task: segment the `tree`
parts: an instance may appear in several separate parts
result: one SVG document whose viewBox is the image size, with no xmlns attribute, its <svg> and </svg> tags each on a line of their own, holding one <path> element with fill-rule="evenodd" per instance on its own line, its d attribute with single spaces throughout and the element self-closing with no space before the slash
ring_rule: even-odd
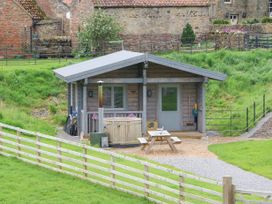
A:
<svg viewBox="0 0 272 204">
<path fill-rule="evenodd" d="M 196 37 L 196 36 L 192 28 L 192 27 L 188 22 L 183 30 L 183 32 L 181 38 L 181 42 L 184 44 L 190 44 L 194 42 Z"/>
<path fill-rule="evenodd" d="M 103 11 L 99 9 L 100 10 L 94 11 L 94 12 L 86 21 L 83 26 L 83 30 L 78 33 L 80 45 L 80 52 L 85 53 L 89 53 L 93 51 L 100 51 L 102 48 L 102 44 L 107 41 L 116 40 L 120 39 L 119 34 L 121 32 L 121 28 L 119 24 L 116 22 L 114 18 L 107 14 Z"/>
</svg>

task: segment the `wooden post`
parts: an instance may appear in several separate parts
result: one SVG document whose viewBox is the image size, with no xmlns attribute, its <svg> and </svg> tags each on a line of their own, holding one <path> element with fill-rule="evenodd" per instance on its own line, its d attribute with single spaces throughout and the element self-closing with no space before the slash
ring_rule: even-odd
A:
<svg viewBox="0 0 272 204">
<path fill-rule="evenodd" d="M 264 93 L 263 98 L 263 117 L 267 116 L 266 115 L 266 96 Z"/>
<path fill-rule="evenodd" d="M 148 64 L 149 63 L 145 62 L 143 70 L 143 94 L 142 92 L 143 96 L 143 105 L 142 122 L 142 131 L 144 135 L 146 133 L 147 123 L 146 125 L 147 119 L 147 72 L 146 74 L 147 70 L 146 69 L 148 68 Z"/>
<path fill-rule="evenodd" d="M 38 143 L 40 142 L 40 138 L 38 134 L 36 134 L 36 138 L 37 152 L 37 156 L 40 157 L 41 155 L 41 153 L 39 151 L 41 147 L 40 146 Z M 41 163 L 41 161 L 39 158 L 37 159 L 38 163 Z"/>
<path fill-rule="evenodd" d="M 114 171 L 115 171 L 115 164 L 114 164 L 115 162 L 115 158 L 112 154 L 111 157 L 111 170 Z M 115 174 L 116 173 L 112 172 L 112 176 L 111 174 L 113 180 L 112 183 L 113 188 L 115 185 L 115 180 L 114 182 L 115 178 Z"/>
<path fill-rule="evenodd" d="M 235 189 L 232 183 L 232 177 L 228 176 L 224 176 L 226 177 L 223 177 L 223 204 L 235 204 L 235 198 L 234 193 L 235 195 L 234 189 Z"/>
<path fill-rule="evenodd" d="M 182 204 L 183 204 L 185 199 L 184 194 L 184 187 L 183 186 L 184 182 L 184 178 L 181 174 L 179 177 L 179 203 Z"/>
<path fill-rule="evenodd" d="M 20 137 L 20 131 L 17 130 L 16 132 L 17 136 L 17 150 L 20 151 L 21 151 L 21 147 L 20 146 L 21 142 Z M 20 153 L 16 154 L 19 156 L 17 157 L 21 157 Z"/>
<path fill-rule="evenodd" d="M 249 110 L 247 107 L 246 112 L 246 129 L 248 133 L 249 130 Z"/>
<path fill-rule="evenodd" d="M 149 181 L 149 177 L 147 173 L 149 172 L 149 166 L 148 165 L 144 165 L 144 176 L 146 181 Z M 148 193 L 149 188 L 149 184 L 145 184 L 145 196 L 148 197 L 149 197 L 149 191 Z"/>
<path fill-rule="evenodd" d="M 1 136 L 2 126 L 0 126 L 0 138 L 1 140 L 2 134 Z M 0 141 L 0 145 L 2 145 L 4 144 Z M 2 148 L 0 146 L 0 151 L 2 151 Z"/>
<path fill-rule="evenodd" d="M 62 145 L 61 141 L 58 141 L 58 149 L 57 147 L 58 151 L 58 160 L 61 164 L 62 162 L 62 150 L 61 152 Z M 59 169 L 62 169 L 62 167 L 63 166 L 59 165 Z"/>
<path fill-rule="evenodd" d="M 87 77 L 84 81 L 83 90 L 83 117 L 82 126 L 84 127 L 82 127 L 84 135 L 85 137 L 88 133 L 87 132 L 87 90 L 88 80 Z"/>
<path fill-rule="evenodd" d="M 87 154 L 87 149 L 84 144 L 83 149 L 83 157 L 84 165 L 83 166 L 85 171 L 89 170 L 88 169 L 86 164 L 88 161 L 86 156 L 88 153 Z M 84 173 L 85 177 L 88 177 L 88 173 L 84 172 L 86 173 Z"/>
<path fill-rule="evenodd" d="M 253 122 L 255 126 L 256 123 L 256 102 L 254 102 L 253 105 Z"/>
</svg>

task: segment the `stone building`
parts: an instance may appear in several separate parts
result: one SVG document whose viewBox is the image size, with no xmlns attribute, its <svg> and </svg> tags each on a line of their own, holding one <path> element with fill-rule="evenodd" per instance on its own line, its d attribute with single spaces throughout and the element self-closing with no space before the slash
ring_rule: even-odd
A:
<svg viewBox="0 0 272 204">
<path fill-rule="evenodd" d="M 178 48 L 182 31 L 186 23 L 190 23 L 198 36 L 209 31 L 210 29 L 210 19 L 213 15 L 210 5 L 209 0 L 178 0 L 174 1 L 162 0 L 136 0 L 132 1 L 126 0 L 105 0 L 93 1 L 93 5 L 90 0 L 75 0 L 71 7 L 72 35 L 76 34 L 80 28 L 82 22 L 82 18 L 78 22 L 79 16 L 87 17 L 91 13 L 93 9 L 102 9 L 115 18 L 122 27 L 123 28 L 122 37 L 125 49 L 138 51 L 155 50 L 170 50 Z M 84 9 L 75 8 L 84 5 L 89 4 L 88 6 L 83 6 Z"/>
<path fill-rule="evenodd" d="M 272 0 L 216 0 L 216 18 L 225 19 L 230 19 L 232 24 L 236 24 L 246 19 L 247 18 L 261 18 L 267 16 L 272 16 Z"/>
</svg>

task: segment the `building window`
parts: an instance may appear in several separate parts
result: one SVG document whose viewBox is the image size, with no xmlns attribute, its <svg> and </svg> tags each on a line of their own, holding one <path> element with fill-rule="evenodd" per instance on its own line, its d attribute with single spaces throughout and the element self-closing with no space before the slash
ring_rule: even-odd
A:
<svg viewBox="0 0 272 204">
<path fill-rule="evenodd" d="M 224 0 L 224 3 L 229 4 L 233 3 L 232 2 L 232 0 Z"/>
<path fill-rule="evenodd" d="M 272 0 L 269 0 L 269 16 L 272 17 Z"/>
<path fill-rule="evenodd" d="M 236 14 L 230 14 L 230 16 L 231 24 L 234 25 L 238 24 L 238 15 Z"/>
<path fill-rule="evenodd" d="M 103 88 L 104 102 L 104 106 L 105 108 L 114 109 L 121 109 L 125 108 L 125 90 L 124 86 L 120 85 L 114 86 L 109 86 L 105 85 Z"/>
</svg>

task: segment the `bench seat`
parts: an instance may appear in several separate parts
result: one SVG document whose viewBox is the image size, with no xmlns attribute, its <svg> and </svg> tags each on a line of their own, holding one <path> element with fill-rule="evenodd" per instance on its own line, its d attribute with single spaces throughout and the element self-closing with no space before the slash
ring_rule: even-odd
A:
<svg viewBox="0 0 272 204">
<path fill-rule="evenodd" d="M 177 137 L 171 137 L 171 141 L 172 140 L 174 144 L 179 144 L 183 141 Z"/>
</svg>

